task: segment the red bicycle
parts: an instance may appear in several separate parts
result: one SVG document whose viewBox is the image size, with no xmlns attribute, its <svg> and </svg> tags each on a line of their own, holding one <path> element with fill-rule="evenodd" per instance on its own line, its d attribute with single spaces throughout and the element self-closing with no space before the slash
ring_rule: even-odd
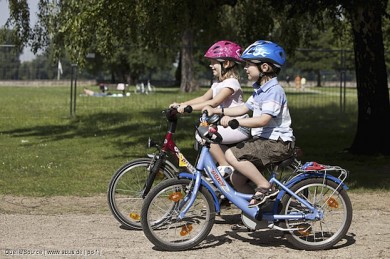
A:
<svg viewBox="0 0 390 259">
<path fill-rule="evenodd" d="M 125 227 L 131 229 L 142 229 L 140 221 L 140 217 L 143 201 L 145 197 L 149 192 L 153 186 L 166 179 L 175 177 L 180 170 L 171 162 L 168 159 L 169 154 L 173 154 L 178 160 L 180 167 L 185 167 L 188 172 L 196 172 L 195 168 L 185 157 L 180 151 L 173 140 L 173 136 L 176 130 L 178 118 L 178 113 L 175 108 L 171 108 L 164 111 L 168 124 L 168 129 L 163 142 L 161 146 L 157 143 L 149 139 L 148 144 L 148 148 L 155 147 L 157 151 L 153 154 L 148 154 L 148 157 L 133 160 L 127 163 L 117 170 L 110 181 L 108 191 L 108 200 L 109 206 L 115 218 Z M 186 113 L 192 113 L 192 107 L 188 106 L 185 110 Z"/>
</svg>

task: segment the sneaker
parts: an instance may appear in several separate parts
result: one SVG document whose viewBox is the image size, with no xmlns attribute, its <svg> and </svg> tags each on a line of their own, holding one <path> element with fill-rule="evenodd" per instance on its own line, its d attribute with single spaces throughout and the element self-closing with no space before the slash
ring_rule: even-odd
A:
<svg viewBox="0 0 390 259">
<path fill-rule="evenodd" d="M 255 203 L 251 204 L 248 205 L 249 208 L 261 205 L 262 204 L 268 199 L 271 199 L 276 197 L 279 192 L 279 189 L 275 189 L 269 188 L 271 189 L 260 188 L 256 188 L 255 190 L 256 192 L 260 192 L 260 194 L 255 195 L 251 198 L 255 200 Z"/>
<path fill-rule="evenodd" d="M 228 177 L 233 173 L 234 169 L 232 166 L 218 166 L 218 170 L 224 178 L 227 178 Z"/>
<path fill-rule="evenodd" d="M 231 228 L 232 231 L 241 232 L 252 232 L 256 231 L 249 228 L 242 223 L 237 223 L 239 224 L 232 225 Z"/>
<path fill-rule="evenodd" d="M 218 166 L 217 168 L 220 173 L 221 173 L 222 177 L 226 179 L 230 177 L 229 176 L 233 173 L 234 169 L 232 166 Z M 206 180 L 211 183 L 212 183 L 214 182 L 210 179 L 212 178 L 206 177 Z"/>
</svg>

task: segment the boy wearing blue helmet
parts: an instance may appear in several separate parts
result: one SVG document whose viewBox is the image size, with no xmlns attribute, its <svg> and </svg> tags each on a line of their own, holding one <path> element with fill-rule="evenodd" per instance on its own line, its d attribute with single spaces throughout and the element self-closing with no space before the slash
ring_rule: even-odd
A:
<svg viewBox="0 0 390 259">
<path fill-rule="evenodd" d="M 226 127 L 228 126 L 230 121 L 235 120 L 234 124 L 251 128 L 252 139 L 243 142 L 227 150 L 225 154 L 227 160 L 236 170 L 231 177 L 232 183 L 239 192 L 250 193 L 256 192 L 248 206 L 251 207 L 257 206 L 263 203 L 268 199 L 275 198 L 279 190 L 273 188 L 259 170 L 263 170 L 267 165 L 281 161 L 292 156 L 295 138 L 291 126 L 291 119 L 284 90 L 276 78 L 280 71 L 286 60 L 286 56 L 282 47 L 270 41 L 259 40 L 250 45 L 243 53 L 241 58 L 246 61 L 245 70 L 250 81 L 256 81 L 253 85 L 254 91 L 252 95 L 244 105 L 226 109 L 207 107 L 203 108 L 211 115 L 215 113 L 224 115 L 221 120 L 221 124 Z M 232 118 L 249 112 L 252 111 L 253 115 L 249 118 Z M 252 181 L 258 187 L 253 190 L 248 180 Z"/>
</svg>

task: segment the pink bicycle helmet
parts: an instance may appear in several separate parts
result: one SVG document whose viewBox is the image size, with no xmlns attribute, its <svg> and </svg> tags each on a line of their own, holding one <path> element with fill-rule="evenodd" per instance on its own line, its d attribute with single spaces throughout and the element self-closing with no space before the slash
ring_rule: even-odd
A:
<svg viewBox="0 0 390 259">
<path fill-rule="evenodd" d="M 215 59 L 219 61 L 220 62 L 227 60 L 235 61 L 235 62 L 239 63 L 243 62 L 243 61 L 240 56 L 241 56 L 242 48 L 237 44 L 233 42 L 229 41 L 218 41 L 209 48 L 205 54 L 204 57 L 211 59 Z"/>
</svg>

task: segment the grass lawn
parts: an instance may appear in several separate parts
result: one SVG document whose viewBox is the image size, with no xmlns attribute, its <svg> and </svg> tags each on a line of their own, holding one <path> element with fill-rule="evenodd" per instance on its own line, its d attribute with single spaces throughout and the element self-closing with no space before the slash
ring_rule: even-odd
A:
<svg viewBox="0 0 390 259">
<path fill-rule="evenodd" d="M 124 163 L 138 157 L 144 157 L 148 151 L 146 145 L 148 136 L 161 142 L 166 131 L 166 121 L 160 112 L 174 101 L 183 101 L 199 95 L 207 89 L 203 88 L 200 92 L 189 94 L 180 93 L 177 88 L 158 88 L 156 93 L 151 95 L 133 95 L 122 98 L 77 96 L 76 117 L 70 118 L 69 95 L 69 87 L 0 87 L 0 101 L 1 105 L 0 126 L 0 194 L 35 196 L 73 195 L 87 196 L 106 192 L 109 180 L 115 171 Z M 349 90 L 346 111 L 341 113 L 338 105 L 337 90 L 324 89 L 302 92 L 287 91 L 293 122 L 294 133 L 297 138 L 297 145 L 304 149 L 303 161 L 315 161 L 326 164 L 339 165 L 352 172 L 346 182 L 352 190 L 389 190 L 390 157 L 354 156 L 344 151 L 352 143 L 356 126 L 356 94 Z M 196 153 L 193 149 L 194 125 L 198 118 L 199 112 L 180 117 L 175 141 L 190 161 L 195 162 Z M 251 89 L 245 88 L 245 99 L 249 96 Z M 334 94 L 337 98 L 323 98 Z M 78 95 L 83 87 L 78 86 Z M 308 102 L 309 97 L 314 101 Z"/>
</svg>

